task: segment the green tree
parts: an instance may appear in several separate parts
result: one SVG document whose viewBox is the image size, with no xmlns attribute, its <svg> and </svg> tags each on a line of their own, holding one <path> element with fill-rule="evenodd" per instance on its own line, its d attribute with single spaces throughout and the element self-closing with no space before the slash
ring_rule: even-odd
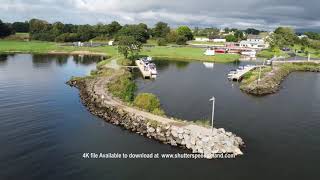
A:
<svg viewBox="0 0 320 180">
<path fill-rule="evenodd" d="M 235 38 L 236 36 L 237 41 L 240 41 L 244 39 L 244 33 L 240 30 L 236 30 L 234 33 Z"/>
<path fill-rule="evenodd" d="M 27 21 L 25 22 L 14 22 L 12 25 L 12 27 L 15 32 L 19 32 L 24 33 L 29 32 L 29 22 Z"/>
<path fill-rule="evenodd" d="M 137 56 L 141 49 L 142 45 L 142 43 L 141 42 L 136 40 L 133 36 L 121 36 L 119 37 L 118 38 L 118 49 L 119 53 L 123 54 L 127 59 L 129 56 L 130 54 L 130 58 L 133 58 Z"/>
<path fill-rule="evenodd" d="M 141 42 L 141 43 L 145 43 L 149 37 L 148 30 L 144 24 L 141 24 L 137 25 L 127 25 L 123 26 L 121 30 L 118 31 L 116 40 L 118 40 L 118 37 L 123 36 L 130 36 L 134 37 L 135 40 Z"/>
<path fill-rule="evenodd" d="M 177 30 L 178 35 L 184 37 L 188 40 L 192 40 L 193 39 L 193 35 L 191 29 L 187 26 L 180 26 Z"/>
<path fill-rule="evenodd" d="M 166 36 L 166 41 L 170 43 L 176 43 L 178 36 L 177 32 L 175 31 L 170 31 Z"/>
<path fill-rule="evenodd" d="M 186 42 L 189 40 L 184 36 L 178 36 L 176 42 L 176 44 L 181 45 L 186 45 Z"/>
<path fill-rule="evenodd" d="M 0 38 L 2 38 L 10 35 L 14 33 L 13 29 L 7 24 L 3 23 L 0 19 Z"/>
<path fill-rule="evenodd" d="M 167 42 L 165 38 L 158 38 L 157 41 L 158 46 L 166 46 L 167 44 Z"/>
<path fill-rule="evenodd" d="M 236 42 L 237 40 L 237 39 L 234 35 L 230 34 L 231 35 L 227 35 L 225 38 L 227 42 Z"/>
<path fill-rule="evenodd" d="M 258 35 L 260 34 L 260 31 L 256 29 L 252 28 L 249 28 L 245 30 L 246 35 L 247 34 Z"/>
<path fill-rule="evenodd" d="M 152 31 L 154 32 L 152 33 L 154 37 L 158 37 L 165 38 L 170 31 L 170 28 L 167 23 L 162 22 L 158 22 L 155 26 Z"/>
<path fill-rule="evenodd" d="M 294 44 L 299 42 L 299 40 L 297 36 L 293 30 L 294 29 L 292 29 L 288 27 L 279 27 L 271 34 L 267 40 L 269 43 L 271 48 L 281 48 L 279 49 L 290 46 L 294 46 Z"/>
</svg>

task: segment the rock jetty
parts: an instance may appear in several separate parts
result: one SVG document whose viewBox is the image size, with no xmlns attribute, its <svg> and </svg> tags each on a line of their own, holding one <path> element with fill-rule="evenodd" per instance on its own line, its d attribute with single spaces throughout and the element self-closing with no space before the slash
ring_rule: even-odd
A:
<svg viewBox="0 0 320 180">
<path fill-rule="evenodd" d="M 281 82 L 292 72 L 298 71 L 309 72 L 320 72 L 320 61 L 318 62 L 302 62 L 290 63 L 288 62 L 275 65 L 272 70 L 264 75 L 259 82 L 256 80 L 248 84 L 244 84 L 239 87 L 242 91 L 252 95 L 258 96 L 262 96 L 275 93 L 279 90 L 281 86 Z"/>
<path fill-rule="evenodd" d="M 119 125 L 126 129 L 159 141 L 163 143 L 186 148 L 190 150 L 194 153 L 198 153 L 203 154 L 205 158 L 211 159 L 215 157 L 216 154 L 221 154 L 225 153 L 232 154 L 235 156 L 243 154 L 240 148 L 245 144 L 241 138 L 230 132 L 226 132 L 223 128 L 213 129 L 182 121 L 178 121 L 173 119 L 155 115 L 126 105 L 109 94 L 106 88 L 106 84 L 110 81 L 111 77 L 99 77 L 95 78 L 86 78 L 75 80 L 71 80 L 66 84 L 79 88 L 81 100 L 91 113 L 115 125 Z"/>
</svg>

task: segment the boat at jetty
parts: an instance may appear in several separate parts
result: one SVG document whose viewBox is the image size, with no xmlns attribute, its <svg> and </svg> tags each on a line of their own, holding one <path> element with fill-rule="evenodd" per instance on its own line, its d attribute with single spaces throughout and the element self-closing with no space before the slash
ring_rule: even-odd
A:
<svg viewBox="0 0 320 180">
<path fill-rule="evenodd" d="M 145 57 L 138 59 L 136 62 L 136 63 L 138 66 L 141 72 L 145 78 L 147 77 L 152 78 L 156 78 L 158 73 L 157 72 L 156 66 L 155 64 L 150 61 L 152 61 L 152 57 Z"/>
<path fill-rule="evenodd" d="M 240 66 L 236 69 L 229 70 L 231 71 L 227 74 L 227 78 L 230 80 L 234 80 L 234 79 L 238 80 L 245 74 L 256 67 L 257 66 L 251 65 L 248 65 L 244 66 Z"/>
</svg>

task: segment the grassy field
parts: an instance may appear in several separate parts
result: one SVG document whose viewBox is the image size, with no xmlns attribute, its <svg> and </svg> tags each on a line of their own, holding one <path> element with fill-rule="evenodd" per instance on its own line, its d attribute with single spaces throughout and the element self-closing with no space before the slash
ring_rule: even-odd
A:
<svg viewBox="0 0 320 180">
<path fill-rule="evenodd" d="M 203 61 L 226 62 L 233 62 L 238 60 L 240 56 L 241 55 L 233 54 L 217 54 L 214 56 L 206 56 L 202 53 L 204 53 L 204 49 L 200 48 L 186 47 L 173 47 L 167 46 L 161 47 L 163 46 L 157 46 L 159 47 L 151 48 L 144 48 L 141 53 L 141 54 L 151 56 L 157 59 L 179 60 L 198 60 Z"/>
<path fill-rule="evenodd" d="M 0 40 L 0 53 L 16 52 L 21 53 L 36 53 L 43 54 L 41 53 L 59 52 L 63 52 L 68 53 L 76 51 L 86 51 L 98 53 L 105 53 L 110 56 L 114 56 L 118 53 L 116 47 L 109 46 L 103 47 L 83 47 L 61 46 L 61 44 L 60 44 L 52 42 L 34 41 L 24 42 L 26 41 L 16 41 Z"/>
<path fill-rule="evenodd" d="M 210 42 L 196 41 L 188 41 L 188 44 L 192 45 L 193 44 L 200 44 L 207 45 L 205 44 L 210 45 L 214 45 L 221 46 L 226 44 L 222 42 L 214 42 L 210 41 Z"/>
<path fill-rule="evenodd" d="M 40 54 L 56 52 L 65 53 L 69 53 L 77 51 L 85 51 L 95 53 L 104 53 L 109 56 L 115 56 L 118 54 L 117 47 L 113 46 L 97 47 L 81 47 L 63 46 L 60 44 L 52 42 L 32 41 L 27 42 L 25 41 L 18 41 L 0 40 L 0 53 L 40 53 Z M 215 56 L 207 56 L 203 55 L 204 49 L 199 48 L 187 47 L 180 47 L 160 46 L 156 46 L 152 48 L 143 48 L 140 54 L 145 55 L 151 56 L 157 59 L 180 60 L 192 60 L 209 61 L 220 62 L 224 63 L 237 61 L 239 59 L 239 55 L 229 54 L 218 54 Z"/>
<path fill-rule="evenodd" d="M 257 57 L 270 59 L 274 57 L 275 53 L 270 49 L 268 49 L 260 51 L 257 55 Z M 289 57 L 289 56 L 286 52 L 280 51 L 281 52 L 275 55 L 278 56 Z"/>
<path fill-rule="evenodd" d="M 320 58 L 320 50 L 314 49 L 315 48 L 306 47 L 305 52 L 309 52 L 312 59 L 313 58 Z M 293 49 L 297 50 L 297 51 L 301 50 L 301 45 L 295 45 Z M 308 54 L 304 53 L 298 53 L 298 55 L 304 57 L 308 57 Z"/>
</svg>

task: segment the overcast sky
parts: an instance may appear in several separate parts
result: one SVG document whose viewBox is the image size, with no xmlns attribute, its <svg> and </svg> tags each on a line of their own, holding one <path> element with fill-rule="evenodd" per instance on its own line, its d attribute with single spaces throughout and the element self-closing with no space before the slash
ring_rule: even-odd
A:
<svg viewBox="0 0 320 180">
<path fill-rule="evenodd" d="M 296 28 L 315 29 L 320 29 L 320 0 L 0 0 L 0 19 L 7 22 L 20 21 L 28 20 L 32 18 L 37 18 L 44 19 L 50 22 L 59 21 L 67 23 L 85 24 L 108 23 L 114 20 L 119 21 L 121 24 L 143 22 L 149 25 L 153 25 L 160 20 L 168 23 L 172 26 L 185 25 L 204 27 L 229 27 L 244 28 L 251 27 L 269 30 L 277 26 L 292 26 Z"/>
</svg>

